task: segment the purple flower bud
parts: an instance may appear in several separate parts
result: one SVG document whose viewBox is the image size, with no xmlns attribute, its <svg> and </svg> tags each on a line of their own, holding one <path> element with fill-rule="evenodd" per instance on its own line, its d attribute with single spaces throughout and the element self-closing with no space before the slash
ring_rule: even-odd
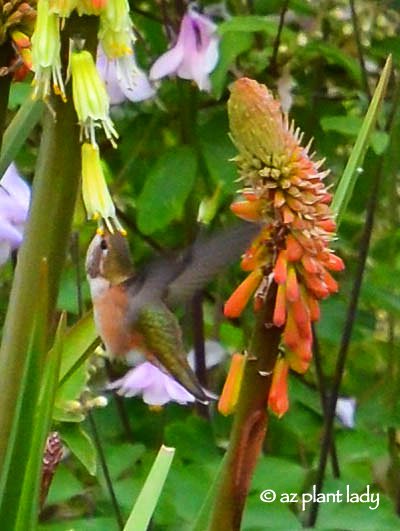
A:
<svg viewBox="0 0 400 531">
<path fill-rule="evenodd" d="M 97 53 L 97 59 L 96 64 L 98 71 L 106 86 L 109 98 L 111 104 L 119 104 L 128 99 L 133 102 L 139 102 L 150 98 L 155 95 L 155 91 L 150 83 L 146 74 L 137 65 L 133 54 L 129 54 L 115 59 L 109 59 L 99 45 Z"/>
<path fill-rule="evenodd" d="M 7 261 L 11 251 L 19 247 L 22 241 L 23 231 L 23 226 L 26 221 L 28 213 L 30 198 L 30 188 L 21 178 L 14 164 L 11 164 L 0 181 L 0 266 Z"/>
<path fill-rule="evenodd" d="M 156 60 L 150 71 L 150 79 L 156 80 L 166 76 L 175 74 L 181 78 L 195 81 L 200 90 L 210 91 L 211 87 L 209 76 L 217 64 L 219 54 L 218 53 L 219 38 L 216 31 L 217 27 L 209 18 L 196 12 L 193 8 L 189 8 L 182 20 L 178 37 L 175 46 L 169 50 Z"/>
<path fill-rule="evenodd" d="M 194 402 L 195 398 L 170 376 L 156 367 L 156 366 L 149 362 L 144 362 L 129 371 L 120 379 L 113 382 L 106 387 L 109 389 L 117 390 L 118 394 L 128 397 L 142 395 L 145 403 L 152 406 L 161 406 L 171 401 L 183 404 Z"/>
</svg>

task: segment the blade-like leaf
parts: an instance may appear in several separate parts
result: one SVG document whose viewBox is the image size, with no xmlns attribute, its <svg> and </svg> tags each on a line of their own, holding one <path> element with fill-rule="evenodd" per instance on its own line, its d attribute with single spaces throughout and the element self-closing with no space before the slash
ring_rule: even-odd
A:
<svg viewBox="0 0 400 531">
<path fill-rule="evenodd" d="M 389 55 L 365 117 L 354 147 L 334 195 L 332 205 L 332 209 L 336 217 L 337 224 L 339 224 L 352 195 L 358 176 L 362 171 L 362 164 L 367 150 L 370 144 L 371 138 L 386 90 L 392 67 L 392 57 Z"/>
<path fill-rule="evenodd" d="M 40 297 L 36 302 L 36 307 L 28 352 L 22 378 L 21 391 L 19 396 L 10 437 L 8 441 L 5 463 L 1 471 L 0 480 L 0 520 L 4 531 L 16 529 L 16 524 L 22 491 L 21 487 L 24 481 L 30 454 L 35 429 L 36 411 L 39 396 L 44 354 L 46 348 L 48 316 L 48 276 L 47 261 L 43 259 L 40 275 Z M 26 526 L 27 531 L 31 528 Z"/>
<path fill-rule="evenodd" d="M 153 513 L 155 509 L 175 453 L 175 449 L 164 446 L 161 447 L 143 487 L 136 501 L 131 513 L 125 526 L 124 531 L 146 531 Z"/>
<path fill-rule="evenodd" d="M 34 101 L 29 97 L 22 105 L 6 130 L 4 134 L 0 158 L 0 176 L 3 175 L 9 165 L 15 158 L 30 133 L 34 127 L 40 120 L 44 107 L 43 101 Z"/>
<path fill-rule="evenodd" d="M 30 447 L 30 454 L 28 460 L 23 484 L 21 490 L 21 496 L 18 511 L 16 529 L 35 529 L 39 511 L 40 485 L 43 455 L 45 442 L 50 430 L 52 413 L 58 383 L 61 357 L 66 327 L 66 316 L 64 313 L 61 317 L 55 338 L 53 348 L 49 351 L 45 364 L 38 405 L 36 411 L 32 441 Z"/>
</svg>

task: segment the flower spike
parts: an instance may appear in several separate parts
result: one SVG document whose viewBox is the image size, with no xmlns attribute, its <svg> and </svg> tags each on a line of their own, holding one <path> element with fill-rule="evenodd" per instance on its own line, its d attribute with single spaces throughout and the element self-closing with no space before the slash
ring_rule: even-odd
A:
<svg viewBox="0 0 400 531">
<path fill-rule="evenodd" d="M 323 181 L 328 173 L 320 170 L 323 161 L 315 162 L 308 154 L 310 144 L 305 149 L 301 145 L 303 135 L 281 110 L 280 104 L 264 86 L 249 78 L 241 78 L 233 84 L 228 105 L 229 116 L 232 139 L 239 152 L 235 159 L 243 188 L 241 193 L 245 200 L 234 203 L 230 209 L 238 216 L 261 225 L 260 233 L 253 241 L 242 261 L 242 268 L 250 274 L 236 290 L 225 305 L 225 316 L 238 317 L 252 294 L 256 293 L 256 311 L 260 306 L 259 294 L 267 279 L 272 278 L 277 286 L 272 323 L 282 329 L 282 346 L 286 352 L 276 363 L 269 403 L 272 410 L 280 416 L 287 410 L 287 377 L 289 367 L 298 372 L 305 372 L 309 365 L 312 353 L 312 341 L 311 322 L 319 319 L 319 300 L 338 291 L 338 284 L 330 273 L 344 269 L 343 261 L 335 255 L 329 246 L 335 235 L 336 224 L 329 206 L 331 198 Z"/>
</svg>

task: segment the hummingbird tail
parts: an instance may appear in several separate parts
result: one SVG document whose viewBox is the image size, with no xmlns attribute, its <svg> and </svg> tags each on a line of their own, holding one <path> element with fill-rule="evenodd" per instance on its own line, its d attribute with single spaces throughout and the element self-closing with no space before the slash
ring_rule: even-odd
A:
<svg viewBox="0 0 400 531">
<path fill-rule="evenodd" d="M 191 394 L 195 397 L 197 401 L 206 405 L 211 401 L 219 398 L 211 392 L 202 387 L 195 374 L 187 362 L 184 358 L 178 358 L 172 366 L 168 367 L 167 372 L 183 387 Z"/>
</svg>

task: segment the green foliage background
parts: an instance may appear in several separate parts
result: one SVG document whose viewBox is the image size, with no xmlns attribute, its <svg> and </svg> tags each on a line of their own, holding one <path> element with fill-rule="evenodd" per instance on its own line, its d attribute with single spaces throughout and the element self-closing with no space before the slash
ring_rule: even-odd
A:
<svg viewBox="0 0 400 531">
<path fill-rule="evenodd" d="M 229 206 L 238 185 L 232 158 L 236 151 L 229 138 L 226 108 L 229 83 L 242 74 L 266 83 L 275 93 L 286 78 L 286 89 L 293 97 L 292 116 L 308 138 L 314 137 L 314 148 L 332 170 L 330 181 L 334 186 L 343 170 L 369 104 L 359 57 L 348 0 L 290 0 L 276 56 L 274 50 L 283 1 L 226 2 L 232 17 L 218 23 L 221 39 L 219 64 L 212 75 L 212 95 L 201 93 L 190 82 L 174 79 L 161 81 L 156 101 L 139 104 L 125 103 L 111 111 L 121 137 L 117 151 L 105 144 L 101 148 L 106 162 L 110 188 L 128 232 L 136 267 L 141 268 L 156 251 L 188 245 L 198 230 L 197 215 L 201 201 L 214 197 L 216 211 L 210 230 L 230 220 Z M 381 495 L 379 509 L 370 512 L 366 504 L 323 504 L 320 513 L 317 529 L 399 529 L 400 462 L 398 452 L 400 414 L 398 399 L 400 391 L 399 342 L 400 293 L 399 160 L 400 121 L 397 114 L 391 138 L 383 129 L 391 106 L 386 103 L 350 204 L 344 215 L 336 247 L 348 266 L 340 278 L 341 292 L 323 303 L 322 319 L 317 330 L 325 375 L 330 383 L 352 288 L 367 199 L 383 156 L 384 168 L 371 247 L 341 392 L 358 400 L 355 429 L 347 429 L 337 423 L 336 441 L 341 473 L 340 479 L 332 479 L 329 468 L 325 490 L 330 493 L 349 484 L 352 491 L 363 492 L 368 484 Z M 139 399 L 123 400 L 123 417 L 120 404 L 110 394 L 108 407 L 93 411 L 121 512 L 126 519 L 161 443 L 177 448 L 174 460 L 150 528 L 169 531 L 190 529 L 215 475 L 228 440 L 231 418 L 223 418 L 212 409 L 210 419 L 201 418 L 193 409 L 170 404 L 161 411 L 152 411 Z M 91 356 L 57 394 L 54 429 L 58 429 L 71 454 L 58 467 L 41 520 L 41 531 L 76 529 L 105 530 L 118 529 L 101 468 L 97 462 L 91 430 L 82 407 L 71 407 L 72 399 L 84 404 L 104 391 L 105 377 L 102 359 Z M 264 489 L 301 494 L 312 486 L 320 448 L 322 414 L 314 366 L 304 377 L 292 376 L 290 384 L 291 407 L 284 419 L 271 418 L 265 448 L 252 484 L 243 524 L 243 530 L 299 529 L 304 516 L 298 504 L 260 503 L 259 494 Z M 356 3 L 368 84 L 372 92 L 387 54 L 392 52 L 397 76 L 400 58 L 400 2 L 363 0 Z M 221 321 L 221 305 L 242 277 L 237 264 L 210 286 L 204 305 L 206 338 L 217 338 L 229 352 L 245 348 L 253 317 L 250 309 L 237 324 Z M 78 320 L 80 312 L 91 307 L 82 265 L 85 251 L 96 226 L 84 222 L 83 207 L 78 204 L 74 230 L 79 232 L 79 285 L 83 298 L 83 308 L 79 308 L 76 253 L 72 247 L 62 282 L 58 308 L 67 312 L 69 326 Z M 131 2 L 133 20 L 140 36 L 136 47 L 137 59 L 146 70 L 168 45 L 156 1 Z M 37 125 L 15 160 L 24 175 L 32 176 L 41 134 Z M 3 321 L 12 277 L 11 262 L 0 271 L 0 314 Z M 9 111 L 9 120 L 30 92 L 29 83 L 13 84 Z M 212 390 L 220 391 L 227 368 L 225 363 L 209 374 Z M 192 340 L 190 320 L 182 309 L 182 321 L 188 348 Z M 389 101 L 393 92 L 393 82 L 388 91 Z"/>
</svg>

